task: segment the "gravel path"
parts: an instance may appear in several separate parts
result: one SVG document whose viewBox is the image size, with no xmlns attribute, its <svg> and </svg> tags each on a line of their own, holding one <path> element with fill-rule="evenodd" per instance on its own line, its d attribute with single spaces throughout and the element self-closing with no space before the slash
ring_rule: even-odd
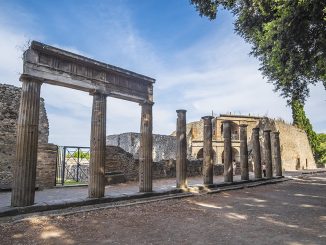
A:
<svg viewBox="0 0 326 245">
<path fill-rule="evenodd" d="M 207 195 L 200 195 L 188 198 L 168 200 L 136 205 L 94 211 L 62 216 L 58 215 L 52 217 L 48 216 L 27 218 L 23 220 L 0 224 L 0 244 L 139 244 L 286 244 L 290 245 L 311 244 L 326 244 L 326 174 L 319 174 L 277 184 Z"/>
</svg>

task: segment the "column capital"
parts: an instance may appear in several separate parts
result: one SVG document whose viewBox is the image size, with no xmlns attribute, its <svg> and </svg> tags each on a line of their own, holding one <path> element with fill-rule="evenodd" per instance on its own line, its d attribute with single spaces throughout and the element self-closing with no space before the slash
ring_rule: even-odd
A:
<svg viewBox="0 0 326 245">
<path fill-rule="evenodd" d="M 222 123 L 225 124 L 232 123 L 232 121 L 230 120 L 223 120 Z"/>
<path fill-rule="evenodd" d="M 25 74 L 21 74 L 20 78 L 18 79 L 22 82 L 28 82 L 32 81 L 41 83 L 41 84 L 43 83 L 43 79 L 40 79 L 40 78 Z"/>
<path fill-rule="evenodd" d="M 205 120 L 211 120 L 215 117 L 211 116 L 203 116 L 202 119 Z"/>
<path fill-rule="evenodd" d="M 276 137 L 276 135 L 279 136 L 280 132 L 278 131 L 273 131 L 272 134 L 274 134 Z"/>
<path fill-rule="evenodd" d="M 140 106 L 146 105 L 153 106 L 154 104 L 154 102 L 146 100 L 144 101 L 139 103 Z"/>
<path fill-rule="evenodd" d="M 184 109 L 179 109 L 175 111 L 178 113 L 186 113 L 188 111 Z"/>
<path fill-rule="evenodd" d="M 108 95 L 98 90 L 94 89 L 90 91 L 89 90 L 89 95 L 94 96 L 95 95 L 99 95 L 107 97 Z"/>
</svg>

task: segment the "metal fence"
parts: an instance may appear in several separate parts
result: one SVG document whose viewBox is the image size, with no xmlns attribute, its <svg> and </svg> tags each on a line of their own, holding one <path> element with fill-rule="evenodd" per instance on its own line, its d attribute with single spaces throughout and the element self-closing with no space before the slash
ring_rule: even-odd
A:
<svg viewBox="0 0 326 245">
<path fill-rule="evenodd" d="M 89 147 L 69 146 L 60 146 L 58 150 L 58 154 L 56 172 L 56 185 L 64 185 L 83 184 L 87 184 L 88 180 L 89 169 L 90 149 Z"/>
</svg>

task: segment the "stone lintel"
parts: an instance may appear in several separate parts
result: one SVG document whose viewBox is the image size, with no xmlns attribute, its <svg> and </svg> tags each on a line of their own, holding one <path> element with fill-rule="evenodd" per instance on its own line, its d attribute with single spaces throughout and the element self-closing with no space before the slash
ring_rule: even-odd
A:
<svg viewBox="0 0 326 245">
<path fill-rule="evenodd" d="M 26 75 L 37 78 L 45 83 L 71 88 L 87 92 L 91 92 L 95 89 L 108 96 L 135 102 L 149 101 L 153 101 L 153 85 L 155 79 L 104 63 L 79 55 L 38 42 L 33 41 L 28 49 L 24 53 L 24 66 L 23 75 Z"/>
</svg>

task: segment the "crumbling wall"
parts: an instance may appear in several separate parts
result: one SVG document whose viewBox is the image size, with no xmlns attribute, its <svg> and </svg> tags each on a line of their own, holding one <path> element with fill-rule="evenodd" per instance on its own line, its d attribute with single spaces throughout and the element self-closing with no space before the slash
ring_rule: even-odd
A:
<svg viewBox="0 0 326 245">
<path fill-rule="evenodd" d="M 16 87 L 11 85 L 4 84 L 0 84 L 0 186 L 8 189 L 11 185 L 13 176 L 12 175 L 12 164 L 15 160 L 16 142 L 16 127 L 18 116 L 19 107 L 21 94 L 21 88 Z M 44 144 L 48 143 L 49 129 L 49 125 L 44 104 L 43 98 L 41 98 L 39 120 L 39 144 Z"/>
</svg>

